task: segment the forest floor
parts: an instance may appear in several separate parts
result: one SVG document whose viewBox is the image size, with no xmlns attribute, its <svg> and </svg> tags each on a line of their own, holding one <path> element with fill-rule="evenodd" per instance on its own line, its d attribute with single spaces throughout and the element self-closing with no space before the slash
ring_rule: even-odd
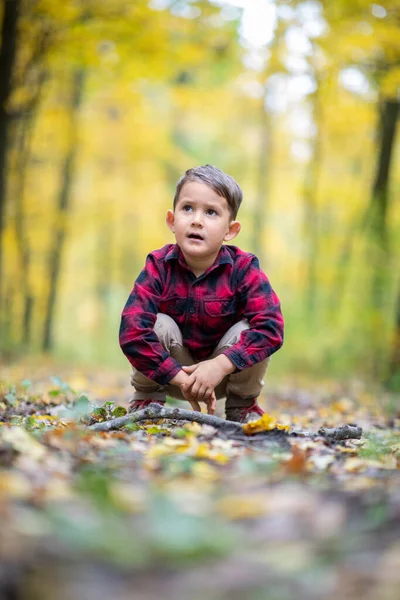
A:
<svg viewBox="0 0 400 600">
<path fill-rule="evenodd" d="M 0 600 L 105 600 L 114 599 L 165 600 L 314 600 L 361 599 L 400 600 L 400 417 L 399 396 L 370 392 L 360 383 L 345 387 L 333 383 L 301 385 L 290 384 L 267 390 L 262 405 L 275 422 L 290 428 L 262 442 L 250 434 L 247 441 L 236 440 L 208 425 L 175 421 L 143 422 L 110 432 L 95 432 L 87 426 L 125 413 L 129 396 L 126 374 L 95 370 L 81 372 L 71 369 L 36 368 L 34 378 L 25 368 L 2 366 L 0 393 Z M 363 427 L 362 438 L 335 442 L 319 437 L 293 436 L 293 431 L 317 431 L 321 426 L 334 427 L 350 423 Z"/>
</svg>

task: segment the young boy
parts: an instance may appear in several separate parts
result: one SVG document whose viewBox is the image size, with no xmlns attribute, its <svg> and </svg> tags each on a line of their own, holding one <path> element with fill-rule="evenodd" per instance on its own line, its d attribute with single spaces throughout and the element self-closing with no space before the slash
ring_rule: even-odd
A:
<svg viewBox="0 0 400 600">
<path fill-rule="evenodd" d="M 138 277 L 123 311 L 120 332 L 120 346 L 133 367 L 132 384 L 136 390 L 130 404 L 132 412 L 141 409 L 153 402 L 164 403 L 167 395 L 188 401 L 194 410 L 200 410 L 200 403 L 205 403 L 209 414 L 214 414 L 216 399 L 226 397 L 226 419 L 243 423 L 260 417 L 264 413 L 256 401 L 264 384 L 263 379 L 270 357 L 283 344 L 283 319 L 278 298 L 272 289 L 255 256 L 231 245 L 222 245 L 236 238 L 242 225 L 235 219 L 242 200 L 242 191 L 234 179 L 213 166 L 205 165 L 188 170 L 178 182 L 172 210 L 168 211 L 166 221 L 176 240 L 176 244 L 169 244 L 149 254 L 144 268 Z"/>
</svg>

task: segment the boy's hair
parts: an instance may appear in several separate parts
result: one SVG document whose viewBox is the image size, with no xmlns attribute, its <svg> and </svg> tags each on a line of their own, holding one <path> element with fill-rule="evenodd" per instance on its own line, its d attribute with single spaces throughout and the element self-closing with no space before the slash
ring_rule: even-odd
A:
<svg viewBox="0 0 400 600">
<path fill-rule="evenodd" d="M 174 198 L 173 207 L 175 209 L 183 185 L 188 182 L 197 181 L 205 184 L 215 191 L 219 196 L 224 197 L 227 201 L 232 219 L 233 220 L 236 218 L 243 196 L 241 188 L 233 178 L 219 169 L 211 165 L 207 165 L 195 167 L 188 170 L 185 173 L 178 181 Z"/>
</svg>

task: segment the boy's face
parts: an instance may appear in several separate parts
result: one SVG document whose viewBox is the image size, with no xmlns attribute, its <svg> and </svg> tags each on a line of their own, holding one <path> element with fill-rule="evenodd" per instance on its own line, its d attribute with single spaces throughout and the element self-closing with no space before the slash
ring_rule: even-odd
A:
<svg viewBox="0 0 400 600">
<path fill-rule="evenodd" d="M 174 211 L 167 211 L 167 224 L 174 234 L 177 242 L 189 266 L 195 263 L 208 263 L 206 269 L 214 262 L 223 242 L 233 239 L 240 232 L 240 222 L 232 221 L 227 200 L 205 184 L 197 181 L 193 181 L 184 184 L 182 188 Z"/>
</svg>

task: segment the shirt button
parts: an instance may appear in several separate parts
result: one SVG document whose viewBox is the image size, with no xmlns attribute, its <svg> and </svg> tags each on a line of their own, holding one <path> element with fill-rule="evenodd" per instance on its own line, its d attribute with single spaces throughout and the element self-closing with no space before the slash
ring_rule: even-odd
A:
<svg viewBox="0 0 400 600">
<path fill-rule="evenodd" d="M 189 310 L 190 313 L 193 314 L 194 314 L 195 310 L 192 306 Z"/>
</svg>

